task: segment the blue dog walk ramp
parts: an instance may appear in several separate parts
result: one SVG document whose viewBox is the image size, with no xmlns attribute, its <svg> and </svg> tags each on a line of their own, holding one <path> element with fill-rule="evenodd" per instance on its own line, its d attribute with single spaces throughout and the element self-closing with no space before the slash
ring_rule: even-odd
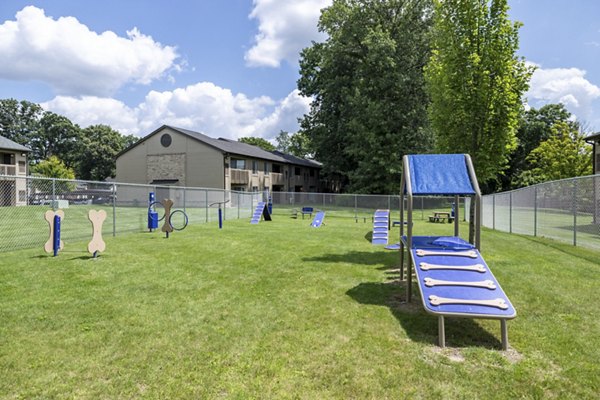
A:
<svg viewBox="0 0 600 400">
<path fill-rule="evenodd" d="M 377 245 L 382 244 L 387 245 L 388 243 L 389 223 L 390 224 L 389 214 L 390 214 L 389 210 L 376 210 L 374 214 L 373 221 L 372 244 Z"/>
<path fill-rule="evenodd" d="M 257 224 L 261 221 L 261 217 L 266 221 L 272 221 L 271 216 L 268 210 L 267 203 L 265 202 L 259 202 L 256 207 L 250 222 L 252 224 Z"/>
<path fill-rule="evenodd" d="M 325 212 L 321 211 L 317 212 L 311 224 L 311 227 L 314 227 L 317 228 L 322 226 L 325 216 Z"/>
</svg>

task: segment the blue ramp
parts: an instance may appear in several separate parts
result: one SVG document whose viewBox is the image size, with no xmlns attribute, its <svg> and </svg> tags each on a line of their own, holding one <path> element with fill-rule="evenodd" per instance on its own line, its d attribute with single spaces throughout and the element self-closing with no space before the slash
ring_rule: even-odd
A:
<svg viewBox="0 0 600 400">
<path fill-rule="evenodd" d="M 250 222 L 252 224 L 257 224 L 261 221 L 261 217 L 266 221 L 272 221 L 271 216 L 268 210 L 267 203 L 265 202 L 259 202 L 256 207 Z"/>
<path fill-rule="evenodd" d="M 389 215 L 390 214 L 389 210 L 376 210 L 374 214 L 373 221 L 372 244 L 377 245 L 382 244 L 387 245 L 388 243 L 389 226 L 390 222 Z"/>
<path fill-rule="evenodd" d="M 314 227 L 317 228 L 322 226 L 325 216 L 325 212 L 321 211 L 317 212 L 311 224 L 311 227 Z"/>
</svg>

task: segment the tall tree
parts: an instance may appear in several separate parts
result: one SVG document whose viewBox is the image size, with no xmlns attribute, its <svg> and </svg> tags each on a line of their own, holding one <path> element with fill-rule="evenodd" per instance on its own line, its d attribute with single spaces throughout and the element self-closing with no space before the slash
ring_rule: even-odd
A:
<svg viewBox="0 0 600 400">
<path fill-rule="evenodd" d="M 301 132 L 305 134 L 314 149 L 314 158 L 323 163 L 323 175 L 349 190 L 367 193 L 396 193 L 399 189 L 402 154 L 426 151 L 429 147 L 429 141 L 425 131 L 427 98 L 422 70 L 429 56 L 428 32 L 430 25 L 430 0 L 334 0 L 331 6 L 323 10 L 319 22 L 319 30 L 328 34 L 328 39 L 322 43 L 315 43 L 301 52 L 299 89 L 303 95 L 312 97 L 311 111 L 301 121 Z"/>
<path fill-rule="evenodd" d="M 102 181 L 109 177 L 114 177 L 116 172 L 116 156 L 120 151 L 124 149 L 127 142 L 127 137 L 122 136 L 120 133 L 105 125 L 92 125 L 82 130 L 82 138 L 79 153 L 79 157 L 76 168 L 77 175 L 79 179 Z"/>
<path fill-rule="evenodd" d="M 539 146 L 530 152 L 527 159 L 532 168 L 520 173 L 517 179 L 520 186 L 525 186 L 548 181 L 587 175 L 592 174 L 591 155 L 592 147 L 583 140 L 584 136 L 574 125 L 567 122 L 558 122 L 553 125 L 548 139 L 541 142 Z"/>
<path fill-rule="evenodd" d="M 309 137 L 303 132 L 299 132 L 292 134 L 282 130 L 276 138 L 277 144 L 276 149 L 281 152 L 291 154 L 298 157 L 312 159 L 314 158 L 314 152 L 312 149 Z"/>
<path fill-rule="evenodd" d="M 579 122 L 573 121 L 571 113 L 566 109 L 564 105 L 560 104 L 548 104 L 538 109 L 532 108 L 526 111 L 521 118 L 517 132 L 517 146 L 514 152 L 510 155 L 509 166 L 504 175 L 500 179 L 503 190 L 514 189 L 519 187 L 527 182 L 519 177 L 523 172 L 532 168 L 527 158 L 531 152 L 539 146 L 544 141 L 550 138 L 552 129 L 557 123 L 563 123 L 568 125 L 573 130 L 579 130 Z"/>
<path fill-rule="evenodd" d="M 71 122 L 67 117 L 46 111 L 43 115 L 39 122 L 39 128 L 36 134 L 32 135 L 29 139 L 29 146 L 33 149 L 29 159 L 34 162 L 38 162 L 47 159 L 51 156 L 56 156 L 62 160 L 68 168 L 73 168 L 77 160 L 77 149 L 81 136 L 80 128 Z"/>
<path fill-rule="evenodd" d="M 0 102 L 0 135 L 20 144 L 24 145 L 28 145 L 31 137 L 37 135 L 39 128 L 39 122 L 43 113 L 43 109 L 37 104 L 26 101 L 18 101 L 14 99 L 2 99 Z"/>
<path fill-rule="evenodd" d="M 483 183 L 493 180 L 507 166 L 508 156 L 516 145 L 515 135 L 523 106 L 521 98 L 527 89 L 532 70 L 515 55 L 518 48 L 518 31 L 520 23 L 509 21 L 507 0 L 435 0 L 433 36 L 432 42 L 433 52 L 425 71 L 431 100 L 430 113 L 430 122 L 435 135 L 437 151 L 445 153 L 467 153 L 471 155 L 478 178 Z"/>
<path fill-rule="evenodd" d="M 272 151 L 276 149 L 275 146 L 268 141 L 263 138 L 257 137 L 243 137 L 239 139 L 238 140 L 238 141 L 244 143 L 256 146 L 261 148 L 264 150 L 268 151 Z"/>
</svg>

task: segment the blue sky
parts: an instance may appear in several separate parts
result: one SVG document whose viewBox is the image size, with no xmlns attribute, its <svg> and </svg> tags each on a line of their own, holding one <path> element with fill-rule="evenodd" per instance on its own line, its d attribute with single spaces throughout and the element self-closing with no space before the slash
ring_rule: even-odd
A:
<svg viewBox="0 0 600 400">
<path fill-rule="evenodd" d="M 298 74 L 298 52 L 312 41 L 324 39 L 316 27 L 319 10 L 332 0 L 200 0 L 196 1 L 118 0 L 89 1 L 73 0 L 32 1 L 2 0 L 0 6 L 0 97 L 38 102 L 46 109 L 65 115 L 83 127 L 99 123 L 109 124 L 123 133 L 143 136 L 165 123 L 203 132 L 212 136 L 234 138 L 256 136 L 273 139 L 280 130 L 297 131 L 297 118 L 309 109 L 310 100 L 300 96 L 296 89 Z M 527 97 L 528 104 L 537 107 L 549 102 L 562 102 L 591 130 L 600 130 L 600 4 L 594 0 L 509 0 L 511 17 L 522 22 L 520 55 L 537 66 Z"/>
</svg>

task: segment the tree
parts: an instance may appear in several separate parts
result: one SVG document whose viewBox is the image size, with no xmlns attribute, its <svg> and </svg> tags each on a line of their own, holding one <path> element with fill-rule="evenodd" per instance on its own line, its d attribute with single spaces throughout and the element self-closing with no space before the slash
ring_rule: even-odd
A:
<svg viewBox="0 0 600 400">
<path fill-rule="evenodd" d="M 72 168 L 67 167 L 57 156 L 50 156 L 47 160 L 43 160 L 36 164 L 32 165 L 30 169 L 31 175 L 34 175 L 51 178 L 72 180 L 75 179 L 75 174 Z M 73 190 L 76 186 L 76 184 L 72 182 L 57 181 L 54 186 L 57 194 L 67 192 Z M 34 179 L 32 182 L 35 188 L 43 192 L 47 192 L 49 187 L 48 182 Z"/>
<path fill-rule="evenodd" d="M 303 132 L 299 132 L 292 134 L 282 130 L 276 138 L 277 144 L 276 149 L 284 153 L 291 154 L 298 157 L 312 159 L 314 158 L 314 153 L 311 147 L 311 143 L 309 137 Z"/>
<path fill-rule="evenodd" d="M 128 139 L 124 137 L 118 132 L 106 125 L 93 125 L 82 130 L 82 137 L 77 164 L 77 175 L 79 179 L 102 181 L 109 177 L 114 177 L 116 172 L 116 156 L 120 151 L 124 149 Z"/>
<path fill-rule="evenodd" d="M 470 153 L 480 183 L 492 181 L 507 165 L 509 155 L 516 146 L 515 134 L 523 107 L 521 97 L 527 89 L 532 70 L 515 55 L 518 45 L 518 30 L 521 24 L 509 22 L 507 0 L 435 0 L 432 47 L 433 52 L 425 71 L 431 102 L 429 115 L 436 142 L 436 151 L 444 153 Z"/>
<path fill-rule="evenodd" d="M 301 133 L 306 135 L 314 152 L 314 158 L 323 163 L 323 174 L 337 186 L 356 192 L 369 193 L 398 193 L 403 154 L 427 151 L 430 143 L 425 129 L 427 97 L 425 91 L 422 69 L 429 57 L 428 32 L 430 25 L 430 0 L 334 0 L 331 6 L 323 10 L 319 22 L 319 30 L 328 34 L 328 39 L 322 43 L 315 43 L 301 52 L 299 88 L 303 95 L 312 97 L 310 113 L 301 120 Z"/>
<path fill-rule="evenodd" d="M 81 139 L 81 134 L 79 126 L 74 124 L 66 117 L 47 111 L 43 115 L 39 122 L 39 128 L 37 132 L 29 137 L 29 145 L 32 150 L 30 157 L 30 161 L 37 162 L 47 159 L 52 156 L 56 156 L 62 160 L 68 168 L 73 168 L 77 161 L 77 150 L 78 144 Z"/>
<path fill-rule="evenodd" d="M 0 102 L 0 135 L 1 135 L 17 143 L 24 145 L 28 145 L 29 140 L 38 133 L 40 119 L 43 113 L 43 109 L 37 104 L 26 101 L 18 101 L 14 99 L 2 99 Z"/>
<path fill-rule="evenodd" d="M 238 141 L 244 143 L 256 146 L 261 148 L 264 150 L 269 151 L 273 151 L 276 149 L 275 146 L 266 140 L 262 138 L 258 137 L 243 137 L 239 139 L 238 140 Z"/>
<path fill-rule="evenodd" d="M 592 167 L 590 162 L 592 148 L 583 140 L 584 136 L 577 128 L 574 124 L 567 122 L 557 122 L 551 129 L 550 135 L 548 139 L 544 141 L 527 156 L 527 160 L 532 168 L 521 172 L 518 178 L 518 183 L 523 186 L 549 181 L 587 175 L 592 174 Z"/>
<path fill-rule="evenodd" d="M 520 121 L 517 133 L 517 146 L 514 152 L 510 155 L 509 166 L 504 176 L 500 177 L 500 181 L 504 190 L 514 189 L 526 184 L 527 180 L 523 180 L 521 176 L 523 172 L 532 168 L 527 158 L 532 151 L 538 147 L 540 143 L 550 138 L 552 129 L 559 122 L 567 124 L 574 130 L 579 130 L 579 124 L 572 120 L 572 115 L 563 104 L 548 104 L 538 109 L 532 108 L 526 111 Z"/>
</svg>

